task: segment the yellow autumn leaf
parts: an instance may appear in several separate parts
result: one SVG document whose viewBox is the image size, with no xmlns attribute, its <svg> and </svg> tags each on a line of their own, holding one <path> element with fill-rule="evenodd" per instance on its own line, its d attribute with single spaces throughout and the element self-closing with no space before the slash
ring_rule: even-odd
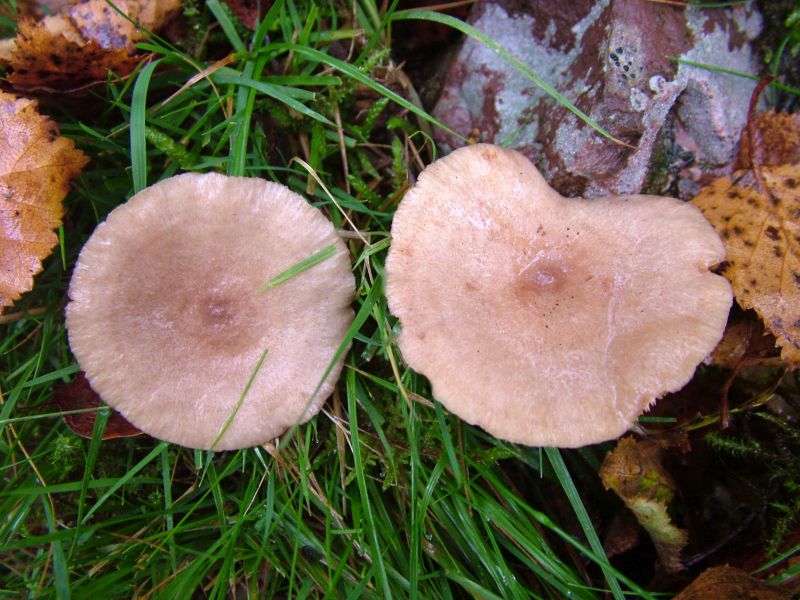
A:
<svg viewBox="0 0 800 600">
<path fill-rule="evenodd" d="M 57 124 L 38 113 L 35 101 L 0 92 L 0 309 L 10 305 L 33 286 L 33 276 L 42 269 L 41 261 L 59 241 L 53 230 L 60 225 L 63 212 L 62 201 L 70 189 L 70 180 L 79 174 L 89 159 L 69 140 L 60 136 Z"/>
<path fill-rule="evenodd" d="M 800 165 L 781 165 L 761 169 L 766 190 L 761 189 L 752 171 L 735 173 L 731 176 L 718 179 L 701 191 L 692 201 L 705 215 L 721 236 L 725 244 L 727 255 L 722 272 L 731 282 L 737 302 L 745 309 L 755 309 L 770 332 L 774 334 L 781 349 L 781 358 L 794 367 L 800 365 Z"/>
</svg>

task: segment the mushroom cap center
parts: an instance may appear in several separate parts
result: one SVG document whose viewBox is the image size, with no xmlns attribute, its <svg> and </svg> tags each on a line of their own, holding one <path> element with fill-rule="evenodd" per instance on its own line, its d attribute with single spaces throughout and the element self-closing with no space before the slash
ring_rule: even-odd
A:
<svg viewBox="0 0 800 600">
<path fill-rule="evenodd" d="M 228 177 L 211 173 L 178 175 L 151 186 L 111 212 L 83 248 L 73 274 L 67 316 L 70 345 L 95 391 L 148 434 L 196 448 L 232 449 L 260 444 L 313 417 L 331 392 L 345 355 L 332 362 L 354 316 L 350 304 L 355 290 L 348 252 L 332 225 L 320 211 L 283 186 L 258 179 Z M 330 245 L 337 249 L 331 258 L 262 293 L 264 282 Z"/>
<path fill-rule="evenodd" d="M 569 267 L 562 252 L 556 251 L 544 251 L 536 256 L 519 270 L 516 285 L 516 289 L 519 294 L 525 296 L 544 293 L 551 293 L 560 292 L 569 282 Z"/>
<path fill-rule="evenodd" d="M 257 344 L 263 333 L 263 324 L 251 322 L 247 315 L 253 315 L 260 308 L 255 304 L 264 303 L 267 299 L 254 297 L 254 290 L 250 289 L 242 282 L 222 282 L 207 290 L 184 289 L 178 292 L 184 296 L 184 300 L 174 304 L 181 307 L 174 316 L 179 335 L 197 345 L 207 346 L 211 351 L 223 352 L 229 355 L 247 351 Z M 180 318 L 179 310 L 187 311 L 186 318 Z"/>
<path fill-rule="evenodd" d="M 707 270 L 725 256 L 720 240 L 695 207 L 664 197 L 629 196 L 590 200 L 564 199 L 548 186 L 530 162 L 519 153 L 483 144 L 460 149 L 428 167 L 404 198 L 392 222 L 392 245 L 385 265 L 389 308 L 401 320 L 399 346 L 408 365 L 430 378 L 434 397 L 463 418 L 504 439 L 536 445 L 576 446 L 616 437 L 625 431 L 656 397 L 685 385 L 698 364 L 720 339 L 732 298 L 728 282 Z"/>
</svg>

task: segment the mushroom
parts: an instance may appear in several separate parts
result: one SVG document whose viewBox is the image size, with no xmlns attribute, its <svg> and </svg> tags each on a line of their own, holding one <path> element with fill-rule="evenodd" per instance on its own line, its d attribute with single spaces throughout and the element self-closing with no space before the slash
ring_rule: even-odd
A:
<svg viewBox="0 0 800 600">
<path fill-rule="evenodd" d="M 347 249 L 324 214 L 284 186 L 254 178 L 227 177 L 219 174 L 181 174 L 148 187 L 111 212 L 82 248 L 70 285 L 66 321 L 71 349 L 94 390 L 133 424 L 153 436 L 193 448 L 234 449 L 261 444 L 315 415 L 331 392 L 343 364 L 343 353 L 336 353 L 353 318 L 354 282 Z M 262 292 L 265 283 L 311 257 L 324 255 L 329 258 Z"/>
<path fill-rule="evenodd" d="M 638 195 L 593 199 L 566 199 L 550 188 L 531 162 L 520 153 L 485 144 L 462 148 L 428 166 L 402 201 L 392 224 L 393 241 L 386 264 L 386 292 L 390 309 L 400 320 L 399 346 L 407 365 L 428 377 L 434 397 L 456 415 L 500 438 L 530 445 L 576 447 L 615 438 L 625 432 L 656 398 L 685 385 L 722 336 L 733 295 L 726 279 L 707 270 L 724 259 L 724 245 L 696 207 L 672 198 Z"/>
</svg>

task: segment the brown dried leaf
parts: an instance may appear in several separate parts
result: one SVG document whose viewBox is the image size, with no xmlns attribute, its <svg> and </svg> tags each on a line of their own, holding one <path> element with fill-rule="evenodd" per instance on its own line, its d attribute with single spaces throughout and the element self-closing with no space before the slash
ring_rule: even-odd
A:
<svg viewBox="0 0 800 600">
<path fill-rule="evenodd" d="M 800 165 L 783 165 L 775 167 L 765 167 L 762 172 L 768 191 L 762 194 L 752 172 L 737 172 L 731 177 L 720 178 L 702 190 L 692 202 L 699 207 L 723 239 L 728 254 L 722 273 L 731 281 L 738 303 L 745 309 L 754 308 L 768 329 L 774 334 L 781 349 L 781 358 L 793 366 L 800 365 L 800 186 Z"/>
<path fill-rule="evenodd" d="M 688 586 L 676 596 L 673 600 L 731 600 L 736 599 L 759 600 L 787 600 L 791 599 L 791 594 L 752 577 L 743 570 L 725 565 L 708 569 L 701 574 Z"/>
<path fill-rule="evenodd" d="M 58 15 L 44 17 L 39 23 L 27 18 L 20 20 L 16 39 L 0 41 L 0 62 L 10 70 L 9 80 L 17 90 L 74 91 L 105 80 L 110 71 L 122 77 L 127 76 L 147 55 L 136 52 L 136 43 L 144 38 L 142 31 L 102 0 L 87 0 L 78 4 L 64 6 Z M 181 8 L 179 0 L 158 1 L 154 0 L 117 0 L 115 6 L 147 30 L 158 30 Z"/>
<path fill-rule="evenodd" d="M 775 361 L 779 361 L 776 355 L 776 345 L 774 336 L 765 332 L 763 324 L 753 311 L 746 311 L 741 315 L 732 317 L 729 321 L 722 339 L 710 357 L 711 363 L 733 369 L 744 365 L 757 363 L 761 359 L 769 359 L 775 355 Z"/>
<path fill-rule="evenodd" d="M 60 410 L 65 412 L 83 409 L 100 407 L 104 404 L 99 396 L 90 386 L 84 374 L 81 370 L 72 382 L 54 387 L 54 401 L 58 406 Z M 143 432 L 131 424 L 119 413 L 112 409 L 102 437 L 103 440 L 141 435 Z M 73 432 L 82 437 L 91 438 L 96 418 L 96 411 L 67 414 L 63 416 L 65 423 Z"/>
<path fill-rule="evenodd" d="M 59 241 L 53 230 L 60 225 L 63 210 L 61 202 L 70 189 L 69 181 L 79 174 L 89 159 L 80 151 L 75 149 L 73 142 L 58 136 L 59 130 L 55 123 L 37 112 L 36 102 L 0 92 L 0 307 L 8 306 L 33 287 L 33 276 L 42 269 L 41 261 Z"/>
<path fill-rule="evenodd" d="M 105 80 L 110 71 L 122 76 L 130 75 L 142 57 L 130 56 L 126 48 L 104 48 L 93 40 L 84 42 L 76 30 L 67 26 L 61 29 L 55 28 L 54 22 L 60 25 L 68 22 L 60 18 L 36 23 L 27 19 L 20 21 L 8 64 L 11 70 L 8 79 L 16 90 L 27 91 L 43 90 L 48 91 L 74 91 Z"/>
<path fill-rule="evenodd" d="M 737 169 L 749 169 L 754 166 L 751 153 L 754 149 L 757 164 L 762 167 L 775 166 L 800 162 L 800 113 L 787 113 L 771 110 L 757 114 L 751 126 L 744 129 L 742 136 L 737 164 Z M 750 143 L 750 131 L 751 127 L 755 134 L 755 143 Z"/>
<path fill-rule="evenodd" d="M 666 508 L 674 496 L 676 485 L 661 463 L 663 449 L 669 445 L 686 445 L 685 436 L 670 440 L 659 441 L 652 439 L 637 440 L 629 436 L 618 441 L 615 449 L 607 455 L 599 472 L 602 482 L 606 489 L 613 489 L 633 513 L 639 523 L 650 535 L 662 565 L 668 572 L 676 572 L 684 568 L 679 554 L 688 542 L 686 532 L 675 527 L 671 522 Z"/>
</svg>

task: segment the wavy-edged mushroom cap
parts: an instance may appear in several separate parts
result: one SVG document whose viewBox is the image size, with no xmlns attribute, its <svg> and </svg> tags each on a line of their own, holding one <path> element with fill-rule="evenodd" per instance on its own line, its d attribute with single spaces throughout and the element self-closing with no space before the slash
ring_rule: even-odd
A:
<svg viewBox="0 0 800 600">
<path fill-rule="evenodd" d="M 587 200 L 564 198 L 551 189 L 528 159 L 514 151 L 482 144 L 461 148 L 425 169 L 415 187 L 406 194 L 393 220 L 391 246 L 386 266 L 387 297 L 391 311 L 401 320 L 399 346 L 408 365 L 429 378 L 434 397 L 458 416 L 500 438 L 523 444 L 574 447 L 619 437 L 655 399 L 686 384 L 697 366 L 713 349 L 723 333 L 733 295 L 727 280 L 707 270 L 724 259 L 724 245 L 696 207 L 671 198 L 638 195 Z"/>
<path fill-rule="evenodd" d="M 221 450 L 247 447 L 263 443 L 315 415 L 330 394 L 341 370 L 341 358 L 323 381 L 324 376 L 353 318 L 354 280 L 347 251 L 329 220 L 318 210 L 284 186 L 254 178 L 227 177 L 219 174 L 183 174 L 156 183 L 112 211 L 82 248 L 70 285 L 66 320 L 71 348 L 95 391 L 135 425 L 150 435 L 189 447 Z M 335 255 L 264 293 L 259 291 L 265 282 L 333 244 Z M 239 409 L 235 410 L 265 349 L 267 355 Z M 214 444 L 232 414 L 232 420 L 220 442 Z"/>
</svg>

